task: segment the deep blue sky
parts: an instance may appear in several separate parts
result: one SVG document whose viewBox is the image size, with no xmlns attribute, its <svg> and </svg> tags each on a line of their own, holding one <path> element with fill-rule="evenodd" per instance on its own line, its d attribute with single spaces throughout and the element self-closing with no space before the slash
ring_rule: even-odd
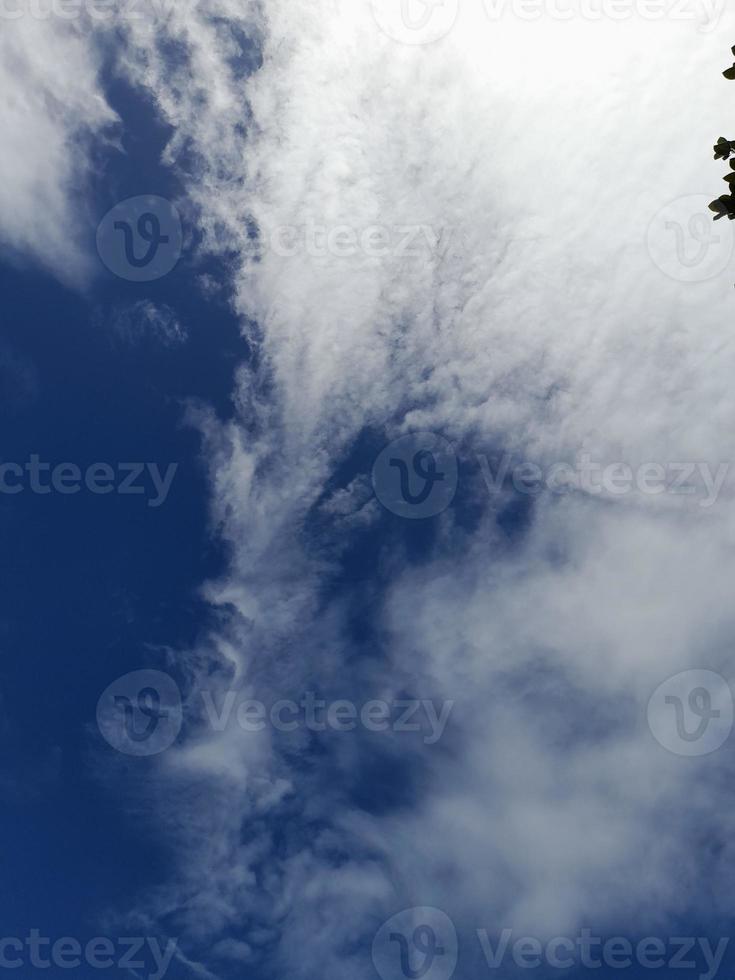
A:
<svg viewBox="0 0 735 980">
<path fill-rule="evenodd" d="M 198 434 L 183 423 L 185 399 L 202 399 L 226 417 L 234 367 L 247 353 L 226 303 L 203 299 L 193 273 L 218 271 L 214 263 L 194 263 L 189 252 L 170 275 L 155 283 L 138 285 L 114 277 L 100 263 L 99 274 L 86 296 L 69 290 L 41 270 L 0 261 L 0 360 L 2 368 L 2 461 L 26 463 L 33 453 L 53 464 L 70 461 L 84 468 L 95 462 L 150 461 L 180 464 L 168 500 L 154 510 L 142 496 L 33 494 L 0 495 L 3 548 L 0 566 L 0 694 L 5 722 L 0 767 L 4 801 L 0 814 L 3 841 L 0 875 L 0 933 L 25 936 L 33 925 L 47 935 L 95 936 L 95 917 L 108 906 L 126 908 L 138 892 L 161 879 L 166 856 L 128 820 L 119 800 L 96 780 L 90 758 L 90 733 L 99 694 L 118 675 L 156 662 L 149 645 L 187 645 L 206 624 L 206 610 L 196 595 L 199 585 L 221 567 L 222 557 L 207 530 L 207 496 Z M 110 98 L 123 120 L 125 154 L 112 150 L 100 156 L 96 183 L 84 204 L 99 220 L 115 202 L 141 193 L 175 197 L 179 188 L 157 161 L 167 136 L 148 105 L 123 85 L 110 83 Z M 167 346 L 152 338 L 136 344 L 121 343 L 108 326 L 114 310 L 143 299 L 170 305 L 189 334 L 186 344 Z"/>
</svg>

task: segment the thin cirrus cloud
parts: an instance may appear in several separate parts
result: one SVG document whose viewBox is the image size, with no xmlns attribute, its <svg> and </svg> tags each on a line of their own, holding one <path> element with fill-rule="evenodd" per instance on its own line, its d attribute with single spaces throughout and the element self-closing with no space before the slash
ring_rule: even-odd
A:
<svg viewBox="0 0 735 980">
<path fill-rule="evenodd" d="M 85 239 L 86 223 L 84 185 L 91 168 L 88 151 L 94 139 L 103 138 L 117 118 L 106 102 L 98 80 L 100 60 L 82 21 L 34 14 L 38 6 L 26 1 L 3 8 L 0 20 L 0 82 L 4 95 L 0 109 L 0 123 L 4 146 L 0 162 L 0 247 L 13 258 L 33 259 L 69 285 L 81 286 L 88 280 L 93 267 Z"/>
<path fill-rule="evenodd" d="M 456 701 L 454 719 L 442 746 L 340 737 L 312 767 L 307 741 L 230 730 L 193 735 L 162 757 L 156 812 L 182 843 L 178 872 L 139 915 L 169 914 L 191 940 L 190 954 L 215 972 L 222 958 L 271 962 L 294 976 L 371 977 L 363 941 L 383 918 L 408 905 L 444 906 L 464 929 L 508 926 L 537 935 L 620 922 L 663 928 L 685 914 L 729 913 L 729 859 L 692 840 L 722 841 L 730 829 L 726 755 L 692 770 L 656 745 L 641 720 L 649 693 L 670 674 L 695 666 L 730 672 L 732 519 L 726 499 L 705 510 L 694 501 L 630 494 L 617 500 L 544 495 L 512 547 L 498 526 L 496 501 L 485 496 L 471 535 L 451 509 L 437 519 L 433 550 L 419 563 L 407 561 L 401 542 L 387 536 L 370 599 L 379 646 L 373 658 L 356 658 L 348 589 L 323 593 L 339 567 L 340 537 L 381 521 L 360 480 L 335 489 L 334 476 L 366 429 L 390 438 L 414 429 L 441 431 L 469 459 L 505 448 L 545 466 L 591 446 L 602 461 L 653 462 L 732 460 L 731 273 L 695 282 L 654 262 L 657 215 L 680 199 L 711 194 L 718 178 L 707 149 L 729 116 L 728 90 L 717 76 L 735 29 L 731 12 L 713 20 L 489 17 L 482 4 L 461 3 L 455 27 L 432 45 L 406 45 L 387 35 L 369 2 L 271 0 L 265 7 L 222 2 L 176 8 L 161 26 L 180 54 L 175 65 L 156 58 L 161 35 L 129 22 L 120 67 L 147 89 L 177 132 L 166 158 L 173 168 L 186 146 L 189 188 L 210 244 L 237 250 L 236 304 L 259 355 L 238 376 L 239 417 L 226 425 L 198 415 L 211 462 L 213 522 L 232 547 L 229 574 L 205 587 L 208 598 L 229 611 L 229 624 L 184 660 L 192 683 L 288 698 L 306 689 L 361 700 L 404 692 Z M 417 774 L 409 805 L 359 805 L 354 774 L 375 759 Z M 311 248 L 307 236 L 314 226 L 355 232 L 424 229 L 416 251 Z M 236 48 L 237 36 L 249 36 L 262 54 L 262 67 Z M 185 791 L 193 776 L 210 786 L 207 797 Z M 317 536 L 310 532 L 319 514 L 330 517 Z"/>
<path fill-rule="evenodd" d="M 157 342 L 167 347 L 179 346 L 187 340 L 187 332 L 180 322 L 174 310 L 165 304 L 156 304 L 149 300 L 141 300 L 129 306 L 117 309 L 112 313 L 111 326 L 114 336 L 122 343 L 133 346 L 150 341 Z"/>
</svg>

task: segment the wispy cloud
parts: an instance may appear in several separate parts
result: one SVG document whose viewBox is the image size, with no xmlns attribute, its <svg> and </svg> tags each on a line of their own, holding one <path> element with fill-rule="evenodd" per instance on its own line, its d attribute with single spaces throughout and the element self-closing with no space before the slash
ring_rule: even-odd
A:
<svg viewBox="0 0 735 980">
<path fill-rule="evenodd" d="M 0 86 L 5 94 L 0 107 L 0 126 L 5 147 L 0 164 L 0 245 L 11 258 L 26 260 L 29 256 L 64 281 L 79 287 L 92 275 L 93 265 L 86 243 L 88 223 L 83 189 L 92 164 L 88 152 L 93 138 L 111 134 L 116 117 L 105 101 L 99 79 L 100 60 L 86 24 L 50 15 L 42 18 L 32 16 L 33 4 L 22 0 L 11 8 L 16 15 L 11 19 L 6 8 L 0 21 Z"/>
<path fill-rule="evenodd" d="M 692 214 L 667 211 L 671 203 L 708 193 L 716 179 L 706 149 L 728 115 L 727 91 L 714 86 L 732 15 L 707 34 L 686 21 L 490 20 L 480 4 L 461 4 L 455 25 L 432 45 L 405 44 L 383 29 L 369 2 L 273 0 L 265 9 L 221 0 L 206 11 L 197 6 L 172 10 L 163 30 L 177 44 L 174 64 L 156 58 L 161 38 L 131 23 L 122 63 L 177 129 L 167 159 L 182 170 L 211 246 L 233 254 L 237 304 L 256 355 L 239 375 L 237 420 L 224 425 L 200 413 L 211 470 L 213 524 L 230 546 L 230 569 L 205 592 L 223 611 L 223 628 L 181 662 L 195 691 L 200 678 L 268 700 L 317 687 L 328 697 L 412 695 L 455 699 L 455 715 L 439 747 L 416 740 L 323 739 L 316 764 L 307 737 L 206 730 L 191 698 L 186 739 L 163 757 L 158 816 L 181 846 L 178 874 L 151 903 L 183 925 L 198 960 L 236 940 L 293 977 L 372 976 L 365 950 L 381 919 L 408 905 L 438 905 L 469 930 L 500 923 L 537 934 L 628 920 L 631 926 L 729 907 L 730 860 L 693 841 L 719 841 L 730 829 L 729 757 L 691 769 L 663 750 L 645 726 L 645 701 L 667 675 L 701 664 L 731 674 L 732 519 L 725 506 L 667 508 L 633 493 L 619 502 L 544 495 L 512 542 L 498 520 L 504 500 L 482 497 L 470 526 L 458 503 L 434 519 L 432 548 L 409 561 L 405 527 L 365 499 L 372 459 L 353 460 L 368 431 L 385 443 L 409 430 L 429 430 L 480 452 L 506 448 L 544 466 L 590 446 L 601 460 L 701 459 L 714 466 L 733 455 L 732 347 L 697 371 L 703 354 L 726 341 L 732 300 L 730 274 L 691 281 Z M 328 230 L 412 227 L 452 230 L 444 246 L 411 253 L 268 248 L 275 230 L 315 225 Z M 369 656 L 355 637 L 351 588 L 333 589 L 347 535 L 362 535 L 393 520 L 377 551 L 380 567 L 359 598 L 370 611 Z M 383 800 L 361 797 L 359 782 L 371 770 L 401 785 Z"/>
<path fill-rule="evenodd" d="M 149 300 L 141 300 L 128 307 L 122 307 L 116 310 L 111 320 L 111 328 L 115 336 L 126 344 L 135 345 L 147 341 L 152 341 L 168 346 L 175 346 L 185 342 L 187 338 L 187 331 L 181 324 L 175 311 L 165 304 L 156 304 Z"/>
</svg>

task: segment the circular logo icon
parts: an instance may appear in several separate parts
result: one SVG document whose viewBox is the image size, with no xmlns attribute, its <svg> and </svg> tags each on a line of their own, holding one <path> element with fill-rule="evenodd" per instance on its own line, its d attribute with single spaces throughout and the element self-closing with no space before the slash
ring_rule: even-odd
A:
<svg viewBox="0 0 735 980">
<path fill-rule="evenodd" d="M 714 671 L 696 669 L 682 672 L 668 679 L 659 686 L 649 700 L 647 711 L 648 725 L 653 735 L 662 746 L 674 754 L 691 757 L 709 754 L 720 748 L 729 736 L 733 727 L 734 708 L 731 690 L 726 680 Z"/>
<path fill-rule="evenodd" d="M 457 458 L 450 444 L 443 438 L 433 433 L 421 432 L 404 436 L 394 441 L 381 452 L 373 466 L 372 480 L 375 493 L 383 506 L 396 515 L 411 519 L 422 519 L 438 515 L 452 503 L 457 489 L 458 477 Z"/>
<path fill-rule="evenodd" d="M 116 276 L 134 282 L 148 282 L 159 279 L 171 272 L 181 256 L 183 244 L 183 234 L 180 216 L 172 203 L 164 198 L 150 195 L 145 195 L 127 199 L 113 207 L 101 221 L 97 230 L 97 250 L 104 264 Z"/>
<path fill-rule="evenodd" d="M 155 755 L 170 747 L 177 737 L 182 725 L 182 706 L 179 688 L 171 677 L 163 672 L 151 670 L 139 670 L 125 675 L 108 686 L 99 699 L 97 706 L 97 724 L 102 735 L 112 747 L 124 754 L 138 757 Z"/>
<path fill-rule="evenodd" d="M 373 14 L 380 29 L 393 40 L 410 45 L 421 45 L 435 42 L 449 33 L 457 20 L 459 0 L 372 0 Z"/>
<path fill-rule="evenodd" d="M 441 910 L 431 907 L 419 907 L 402 911 L 384 923 L 375 936 L 372 948 L 372 957 L 375 968 L 382 980 L 450 980 L 455 971 L 458 957 L 458 942 L 456 930 L 450 918 Z"/>
<path fill-rule="evenodd" d="M 672 279 L 683 282 L 700 282 L 713 278 L 723 272 L 731 259 L 735 242 L 735 232 L 729 219 L 714 222 L 712 212 L 708 210 L 709 199 L 704 195 L 691 195 L 677 199 L 660 210 L 649 225 L 647 237 L 647 245 L 650 256 L 659 269 Z"/>
</svg>

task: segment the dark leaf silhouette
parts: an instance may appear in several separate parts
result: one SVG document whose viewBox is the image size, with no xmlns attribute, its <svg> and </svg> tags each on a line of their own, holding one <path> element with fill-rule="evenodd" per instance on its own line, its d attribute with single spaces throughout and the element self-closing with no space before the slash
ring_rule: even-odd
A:
<svg viewBox="0 0 735 980">
<path fill-rule="evenodd" d="M 730 173 L 726 174 L 723 178 L 728 185 L 729 193 L 720 196 L 709 204 L 709 208 L 714 214 L 714 222 L 726 217 L 731 221 L 735 220 L 735 159 L 731 159 L 731 155 L 735 158 L 735 141 L 720 137 L 714 147 L 715 160 L 721 159 L 730 161 Z M 735 80 L 735 63 L 732 67 L 723 72 L 724 77 L 729 80 Z M 735 44 L 731 50 L 735 56 Z"/>
<path fill-rule="evenodd" d="M 735 141 L 728 140 L 721 136 L 713 148 L 714 150 L 715 159 L 729 159 L 731 153 L 735 153 Z"/>
<path fill-rule="evenodd" d="M 714 219 L 716 221 L 726 216 L 730 220 L 735 220 L 735 195 L 724 195 L 709 204 L 709 209 L 716 213 Z"/>
</svg>

